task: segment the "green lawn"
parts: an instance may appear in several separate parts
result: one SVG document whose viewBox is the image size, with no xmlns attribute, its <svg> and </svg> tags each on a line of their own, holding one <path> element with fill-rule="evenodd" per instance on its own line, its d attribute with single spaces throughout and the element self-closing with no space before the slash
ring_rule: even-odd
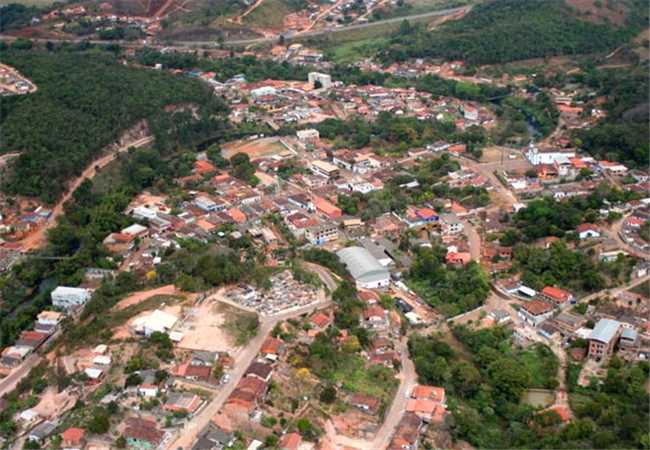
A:
<svg viewBox="0 0 650 450">
<path fill-rule="evenodd" d="M 557 386 L 557 374 L 559 362 L 553 353 L 548 347 L 538 344 L 536 344 L 522 351 L 519 356 L 520 361 L 528 368 L 532 378 L 530 387 L 535 388 L 543 388 L 552 389 Z"/>
<path fill-rule="evenodd" d="M 340 383 L 346 391 L 374 396 L 389 402 L 391 401 L 398 383 L 392 370 L 382 366 L 374 365 L 366 368 L 366 361 L 361 357 L 357 355 L 350 355 L 341 365 L 340 369 L 333 374 L 333 381 Z"/>
</svg>

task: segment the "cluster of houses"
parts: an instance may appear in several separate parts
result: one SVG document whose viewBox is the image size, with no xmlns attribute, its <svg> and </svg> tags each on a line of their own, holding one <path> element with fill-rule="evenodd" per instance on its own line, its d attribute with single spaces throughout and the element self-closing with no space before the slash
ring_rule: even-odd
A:
<svg viewBox="0 0 650 450">
<path fill-rule="evenodd" d="M 42 346 L 57 332 L 64 317 L 63 313 L 45 310 L 39 313 L 32 330 L 22 332 L 14 344 L 2 350 L 0 358 L 0 373 L 6 374 L 13 369 L 21 364 L 29 355 L 33 353 Z"/>
<path fill-rule="evenodd" d="M 91 9 L 81 5 L 72 5 L 54 9 L 39 18 L 33 18 L 32 24 L 37 25 L 41 23 L 47 24 L 60 31 L 67 31 L 66 27 L 71 21 L 82 22 L 85 24 L 92 24 L 93 31 L 97 32 L 114 29 L 119 27 L 136 29 L 148 36 L 153 36 L 161 30 L 160 17 L 150 17 L 119 14 L 113 12 L 113 5 L 109 2 L 102 2 L 95 8 Z"/>
<path fill-rule="evenodd" d="M 33 83 L 11 67 L 4 64 L 0 64 L 0 97 L 3 96 L 21 94 L 27 94 L 35 91 L 36 87 Z"/>
</svg>

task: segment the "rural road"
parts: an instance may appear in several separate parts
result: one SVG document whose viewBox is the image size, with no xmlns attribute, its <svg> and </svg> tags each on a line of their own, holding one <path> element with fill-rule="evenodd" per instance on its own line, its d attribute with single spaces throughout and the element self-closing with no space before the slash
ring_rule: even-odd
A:
<svg viewBox="0 0 650 450">
<path fill-rule="evenodd" d="M 94 44 L 117 44 L 129 47 L 157 47 L 175 48 L 214 47 L 222 45 L 241 46 L 268 43 L 274 43 L 280 41 L 280 34 L 275 36 L 247 39 L 231 40 L 227 40 L 221 43 L 214 40 L 208 41 L 173 41 L 173 44 L 168 46 L 161 43 L 157 43 L 149 45 L 136 42 L 122 41 L 117 40 L 109 41 L 94 39 L 83 39 L 79 38 L 71 39 L 58 39 L 32 38 L 31 40 L 37 42 L 88 42 Z M 361 24 L 346 26 L 337 28 L 333 27 L 300 33 L 286 37 L 285 35 L 286 40 L 290 40 L 308 38 L 335 33 L 351 31 L 393 23 L 399 23 L 405 20 L 416 20 L 431 17 L 444 16 L 468 11 L 472 8 L 469 6 L 451 8 L 406 16 L 399 17 Z M 0 36 L 0 40 L 12 41 L 17 38 L 13 36 Z"/>
<path fill-rule="evenodd" d="M 337 449 L 380 450 L 386 449 L 389 445 L 394 432 L 402 417 L 405 411 L 410 393 L 417 382 L 417 376 L 414 365 L 408 356 L 407 341 L 407 337 L 403 337 L 396 349 L 401 356 L 401 370 L 398 376 L 400 380 L 400 384 L 389 409 L 385 416 L 384 421 L 372 440 L 367 440 L 348 437 L 335 432 L 333 425 L 329 424 L 327 428 L 328 433 L 331 440 Z"/>
<path fill-rule="evenodd" d="M 650 254 L 639 249 L 629 244 L 623 239 L 622 230 L 623 224 L 626 219 L 634 214 L 628 214 L 618 221 L 611 225 L 610 229 L 606 230 L 606 234 L 611 238 L 615 240 L 620 248 L 625 251 L 632 255 L 636 256 L 640 258 L 650 258 Z"/>
<path fill-rule="evenodd" d="M 200 432 L 221 409 L 227 399 L 234 390 L 247 369 L 257 356 L 263 343 L 272 329 L 279 322 L 305 314 L 328 306 L 332 302 L 328 299 L 323 301 L 261 319 L 261 325 L 257 335 L 235 356 L 235 367 L 231 373 L 231 381 L 223 387 L 221 391 L 171 440 L 165 446 L 165 450 L 176 450 L 180 447 L 184 450 L 189 450 L 198 436 Z"/>
<path fill-rule="evenodd" d="M 0 380 L 0 398 L 6 394 L 14 390 L 18 384 L 24 377 L 28 375 L 30 371 L 40 363 L 41 358 L 37 353 L 33 353 L 25 359 L 25 360 L 6 377 Z"/>
<path fill-rule="evenodd" d="M 16 152 L 12 153 L 10 153 L 4 154 L 0 156 L 0 168 L 1 168 L 5 165 L 14 157 L 18 156 L 20 154 Z"/>
<path fill-rule="evenodd" d="M 45 225 L 32 234 L 31 234 L 21 241 L 24 251 L 28 251 L 37 249 L 44 245 L 46 241 L 46 234 L 49 229 L 56 225 L 58 217 L 64 212 L 64 204 L 70 199 L 74 192 L 81 184 L 84 180 L 93 178 L 97 174 L 98 170 L 106 166 L 116 158 L 118 154 L 126 151 L 132 147 L 141 147 L 152 142 L 154 137 L 144 137 L 123 146 L 112 152 L 100 157 L 87 166 L 80 176 L 75 179 L 69 186 L 66 192 L 52 209 L 52 212 Z"/>
</svg>

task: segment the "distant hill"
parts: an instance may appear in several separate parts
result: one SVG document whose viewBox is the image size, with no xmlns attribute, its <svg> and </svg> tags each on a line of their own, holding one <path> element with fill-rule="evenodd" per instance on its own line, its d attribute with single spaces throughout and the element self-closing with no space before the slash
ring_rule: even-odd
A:
<svg viewBox="0 0 650 450">
<path fill-rule="evenodd" d="M 613 49 L 630 39 L 639 32 L 647 18 L 647 0 L 622 0 L 618 2 L 618 15 L 623 4 L 628 15 L 623 24 L 618 26 L 600 19 L 597 23 L 585 19 L 596 17 L 588 11 L 575 9 L 562 0 L 494 0 L 476 6 L 463 19 L 448 23 L 433 31 L 428 31 L 421 27 L 404 24 L 396 35 L 392 37 L 380 52 L 380 56 L 385 62 L 399 61 L 416 57 L 430 57 L 451 60 L 463 60 L 471 64 L 503 63 L 518 60 L 551 56 L 593 53 Z"/>
<path fill-rule="evenodd" d="M 31 95 L 4 97 L 0 110 L 0 138 L 5 152 L 16 151 L 22 153 L 12 161 L 10 173 L 2 178 L 2 189 L 10 194 L 38 197 L 47 202 L 54 202 L 65 190 L 67 180 L 78 174 L 124 131 L 143 119 L 148 119 L 151 128 L 165 119 L 164 106 L 193 103 L 205 109 L 207 113 L 216 115 L 225 112 L 226 106 L 210 93 L 209 87 L 196 80 L 174 76 L 164 72 L 131 68 L 120 65 L 114 56 L 105 52 L 89 53 L 61 50 L 52 52 L 7 50 L 0 52 L 0 61 L 15 67 L 38 86 L 38 91 Z"/>
</svg>

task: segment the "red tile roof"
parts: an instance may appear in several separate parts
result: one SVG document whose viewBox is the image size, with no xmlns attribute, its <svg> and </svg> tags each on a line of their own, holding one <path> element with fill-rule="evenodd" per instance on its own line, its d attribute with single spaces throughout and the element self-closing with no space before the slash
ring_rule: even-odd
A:
<svg viewBox="0 0 650 450">
<path fill-rule="evenodd" d="M 284 344 L 282 340 L 269 336 L 264 342 L 261 348 L 261 353 L 268 354 L 279 354 Z"/>
<path fill-rule="evenodd" d="M 570 292 L 556 287 L 551 286 L 547 286 L 543 288 L 542 293 L 543 295 L 552 299 L 558 302 L 562 302 L 563 303 L 569 301 L 572 296 Z"/>
<path fill-rule="evenodd" d="M 424 385 L 417 385 L 413 390 L 412 397 L 416 399 L 428 399 L 433 400 L 438 402 L 442 402 L 445 398 L 445 389 L 441 387 L 432 386 Z"/>
<path fill-rule="evenodd" d="M 317 312 L 310 318 L 310 322 L 315 325 L 319 328 L 323 328 L 327 326 L 330 322 L 331 320 L 329 316 L 321 312 Z"/>
<path fill-rule="evenodd" d="M 80 445 L 85 435 L 85 430 L 80 428 L 67 428 L 62 434 L 62 438 L 64 446 L 75 446 Z"/>
<path fill-rule="evenodd" d="M 296 450 L 302 441 L 301 437 L 298 433 L 292 432 L 294 433 L 289 433 L 282 437 L 279 443 L 279 448 L 282 450 Z"/>
<path fill-rule="evenodd" d="M 522 308 L 531 314 L 535 316 L 547 313 L 553 310 L 553 306 L 548 303 L 538 300 L 533 300 L 523 304 Z"/>
</svg>

